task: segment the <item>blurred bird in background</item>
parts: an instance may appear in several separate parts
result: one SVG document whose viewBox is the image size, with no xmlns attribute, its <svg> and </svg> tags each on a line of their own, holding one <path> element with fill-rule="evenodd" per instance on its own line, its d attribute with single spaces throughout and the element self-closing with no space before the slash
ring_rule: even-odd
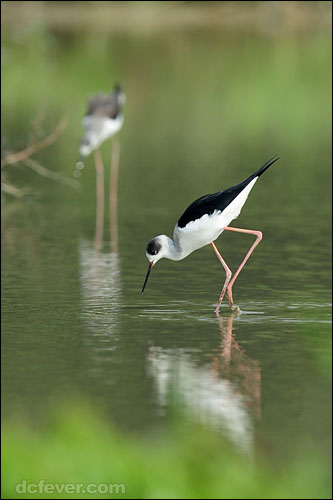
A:
<svg viewBox="0 0 333 500">
<path fill-rule="evenodd" d="M 80 156 L 85 157 L 94 152 L 95 165 L 96 169 L 96 225 L 95 240 L 97 244 L 101 244 L 103 237 L 104 215 L 104 169 L 101 152 L 99 148 L 104 141 L 113 137 L 113 141 L 110 171 L 109 205 L 110 209 L 110 229 L 111 247 L 117 249 L 117 201 L 118 181 L 119 159 L 120 145 L 117 137 L 114 137 L 123 126 L 124 118 L 122 111 L 123 106 L 125 102 L 125 96 L 119 84 L 116 84 L 111 94 L 100 94 L 88 100 L 88 108 L 86 114 L 82 120 L 82 124 L 85 129 L 85 133 L 80 142 Z"/>
</svg>

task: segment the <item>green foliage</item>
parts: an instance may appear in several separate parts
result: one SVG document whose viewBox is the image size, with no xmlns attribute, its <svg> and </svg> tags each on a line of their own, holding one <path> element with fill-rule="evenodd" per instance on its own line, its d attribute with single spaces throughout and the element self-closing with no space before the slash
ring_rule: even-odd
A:
<svg viewBox="0 0 333 500">
<path fill-rule="evenodd" d="M 279 469 L 267 457 L 259 456 L 252 459 L 237 454 L 221 436 L 195 423 L 187 423 L 178 413 L 162 434 L 152 433 L 144 438 L 120 433 L 105 420 L 97 416 L 83 404 L 65 406 L 53 413 L 53 417 L 39 430 L 29 428 L 21 421 L 5 423 L 3 431 L 3 494 L 3 498 L 16 498 L 15 485 L 25 480 L 29 483 L 38 483 L 42 478 L 46 483 L 125 484 L 126 494 L 85 494 L 83 498 L 107 498 L 111 497 L 134 498 L 307 498 L 330 498 L 330 470 L 326 463 L 309 453 L 294 457 L 293 462 L 287 462 Z M 82 495 L 33 493 L 20 495 L 20 498 L 82 498 Z"/>
</svg>

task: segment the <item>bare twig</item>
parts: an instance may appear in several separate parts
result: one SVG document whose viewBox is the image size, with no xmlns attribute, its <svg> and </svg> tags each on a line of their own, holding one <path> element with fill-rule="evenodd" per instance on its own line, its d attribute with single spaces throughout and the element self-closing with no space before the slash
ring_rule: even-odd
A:
<svg viewBox="0 0 333 500">
<path fill-rule="evenodd" d="M 66 185 L 72 188 L 77 190 L 81 187 L 79 182 L 75 180 L 62 175 L 58 172 L 54 172 L 51 170 L 43 166 L 35 160 L 31 158 L 26 158 L 23 160 L 23 164 L 24 164 L 39 174 L 43 176 Z"/>
<path fill-rule="evenodd" d="M 1 167 L 13 164 L 26 159 L 36 152 L 49 146 L 57 140 L 64 130 L 67 125 L 68 119 L 64 117 L 59 123 L 57 127 L 46 137 L 40 141 L 31 144 L 21 151 L 15 153 L 11 153 L 5 156 L 1 161 Z"/>
<path fill-rule="evenodd" d="M 17 198 L 21 198 L 25 193 L 20 189 L 10 184 L 2 182 L 1 185 L 1 191 L 2 191 Z"/>
</svg>

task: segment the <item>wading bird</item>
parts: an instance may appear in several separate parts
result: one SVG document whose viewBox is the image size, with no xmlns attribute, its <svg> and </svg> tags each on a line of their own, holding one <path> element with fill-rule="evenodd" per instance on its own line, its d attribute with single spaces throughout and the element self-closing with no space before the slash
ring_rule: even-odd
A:
<svg viewBox="0 0 333 500">
<path fill-rule="evenodd" d="M 83 119 L 82 123 L 86 131 L 80 142 L 80 155 L 84 157 L 94 152 L 95 165 L 96 169 L 96 234 L 95 239 L 97 243 L 101 243 L 103 235 L 104 205 L 104 168 L 101 154 L 99 148 L 104 141 L 114 136 L 121 129 L 124 119 L 122 110 L 125 100 L 125 95 L 118 83 L 111 94 L 100 94 L 88 100 L 88 108 L 86 114 Z M 119 141 L 115 137 L 113 141 L 110 169 L 110 187 L 109 192 L 110 214 L 110 223 L 111 243 L 117 248 L 117 203 L 119 156 Z"/>
<path fill-rule="evenodd" d="M 143 293 L 151 271 L 156 262 L 162 258 L 167 258 L 171 260 L 182 260 L 194 251 L 209 244 L 211 245 L 226 273 L 226 277 L 215 312 L 218 316 L 222 301 L 226 292 L 230 306 L 234 309 L 239 310 L 238 306 L 233 304 L 232 288 L 237 277 L 255 248 L 262 239 L 262 235 L 260 231 L 228 227 L 231 221 L 237 218 L 250 192 L 257 180 L 279 157 L 274 156 L 244 181 L 225 190 L 206 195 L 194 201 L 185 211 L 176 224 L 172 239 L 165 235 L 160 235 L 152 239 L 146 247 L 146 256 L 149 261 L 148 269 L 141 293 Z M 230 269 L 215 246 L 214 242 L 224 230 L 256 235 L 256 239 L 233 277 Z"/>
<path fill-rule="evenodd" d="M 122 112 L 122 108 L 125 101 L 125 96 L 120 86 L 116 85 L 112 94 L 100 94 L 88 100 L 88 108 L 82 122 L 86 132 L 80 142 L 80 155 L 87 156 L 94 151 L 106 140 L 114 136 L 122 127 L 124 119 Z"/>
</svg>

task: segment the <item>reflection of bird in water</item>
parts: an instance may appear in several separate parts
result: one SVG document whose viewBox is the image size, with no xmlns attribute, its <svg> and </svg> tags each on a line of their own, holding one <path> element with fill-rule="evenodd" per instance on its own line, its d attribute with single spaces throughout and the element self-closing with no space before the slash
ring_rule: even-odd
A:
<svg viewBox="0 0 333 500">
<path fill-rule="evenodd" d="M 93 363 L 90 364 L 91 370 L 98 370 L 100 365 L 110 354 L 116 347 L 118 340 L 118 331 L 120 308 L 119 296 L 121 292 L 120 267 L 118 254 L 114 252 L 103 252 L 91 242 L 84 240 L 80 240 L 79 251 L 80 272 L 82 320 L 89 333 L 85 338 L 89 347 L 89 351 L 93 357 Z"/>
<path fill-rule="evenodd" d="M 231 381 L 238 386 L 239 392 L 244 396 L 247 407 L 251 408 L 256 416 L 260 419 L 261 413 L 261 371 L 258 361 L 247 356 L 236 340 L 232 332 L 233 320 L 233 316 L 227 318 L 221 317 L 218 319 L 222 342 L 221 343 L 221 352 L 214 355 L 211 365 L 211 370 L 216 379 L 220 376 Z"/>
<path fill-rule="evenodd" d="M 229 317 L 225 324 L 224 318 L 220 318 L 219 327 L 221 334 L 221 349 L 214 354 L 211 366 L 197 366 L 189 354 L 178 348 L 162 348 L 155 346 L 149 347 L 148 362 L 148 372 L 153 377 L 161 411 L 165 411 L 170 395 L 177 396 L 191 414 L 196 416 L 203 422 L 222 432 L 227 437 L 241 450 L 246 453 L 252 455 L 254 440 L 254 427 L 253 416 L 260 416 L 260 397 L 261 385 L 260 368 L 258 362 L 248 357 L 239 346 L 232 334 L 232 326 L 233 318 Z"/>
<path fill-rule="evenodd" d="M 87 112 L 82 121 L 82 123 L 86 131 L 80 142 L 80 155 L 87 156 L 93 151 L 95 156 L 97 204 L 96 207 L 96 233 L 95 237 L 96 243 L 101 244 L 103 237 L 104 213 L 104 168 L 101 153 L 99 149 L 100 145 L 107 139 L 111 138 L 121 129 L 124 120 L 122 109 L 125 99 L 125 95 L 118 84 L 116 85 L 112 94 L 100 94 L 93 98 L 89 99 Z M 120 146 L 118 139 L 114 138 L 113 142 L 110 172 L 110 188 L 109 192 L 110 202 L 110 231 L 112 232 L 117 221 L 117 202 L 119 155 Z M 116 236 L 113 234 L 112 240 L 116 241 Z"/>
<path fill-rule="evenodd" d="M 216 309 L 216 314 L 218 314 L 225 292 L 227 293 L 230 306 L 234 309 L 239 310 L 233 303 L 232 288 L 235 281 L 254 249 L 262 239 L 262 233 L 258 231 L 228 227 L 229 223 L 237 217 L 246 201 L 249 194 L 258 178 L 279 158 L 275 156 L 242 182 L 223 191 L 206 195 L 194 201 L 185 211 L 178 221 L 174 229 L 173 240 L 165 235 L 160 235 L 152 239 L 148 244 L 146 250 L 146 256 L 149 261 L 148 269 L 142 290 L 143 293 L 152 268 L 160 258 L 167 258 L 171 260 L 181 260 L 196 250 L 210 244 L 226 272 L 226 277 Z M 231 271 L 213 243 L 221 234 L 225 230 L 255 235 L 256 239 L 231 280 Z"/>
</svg>

